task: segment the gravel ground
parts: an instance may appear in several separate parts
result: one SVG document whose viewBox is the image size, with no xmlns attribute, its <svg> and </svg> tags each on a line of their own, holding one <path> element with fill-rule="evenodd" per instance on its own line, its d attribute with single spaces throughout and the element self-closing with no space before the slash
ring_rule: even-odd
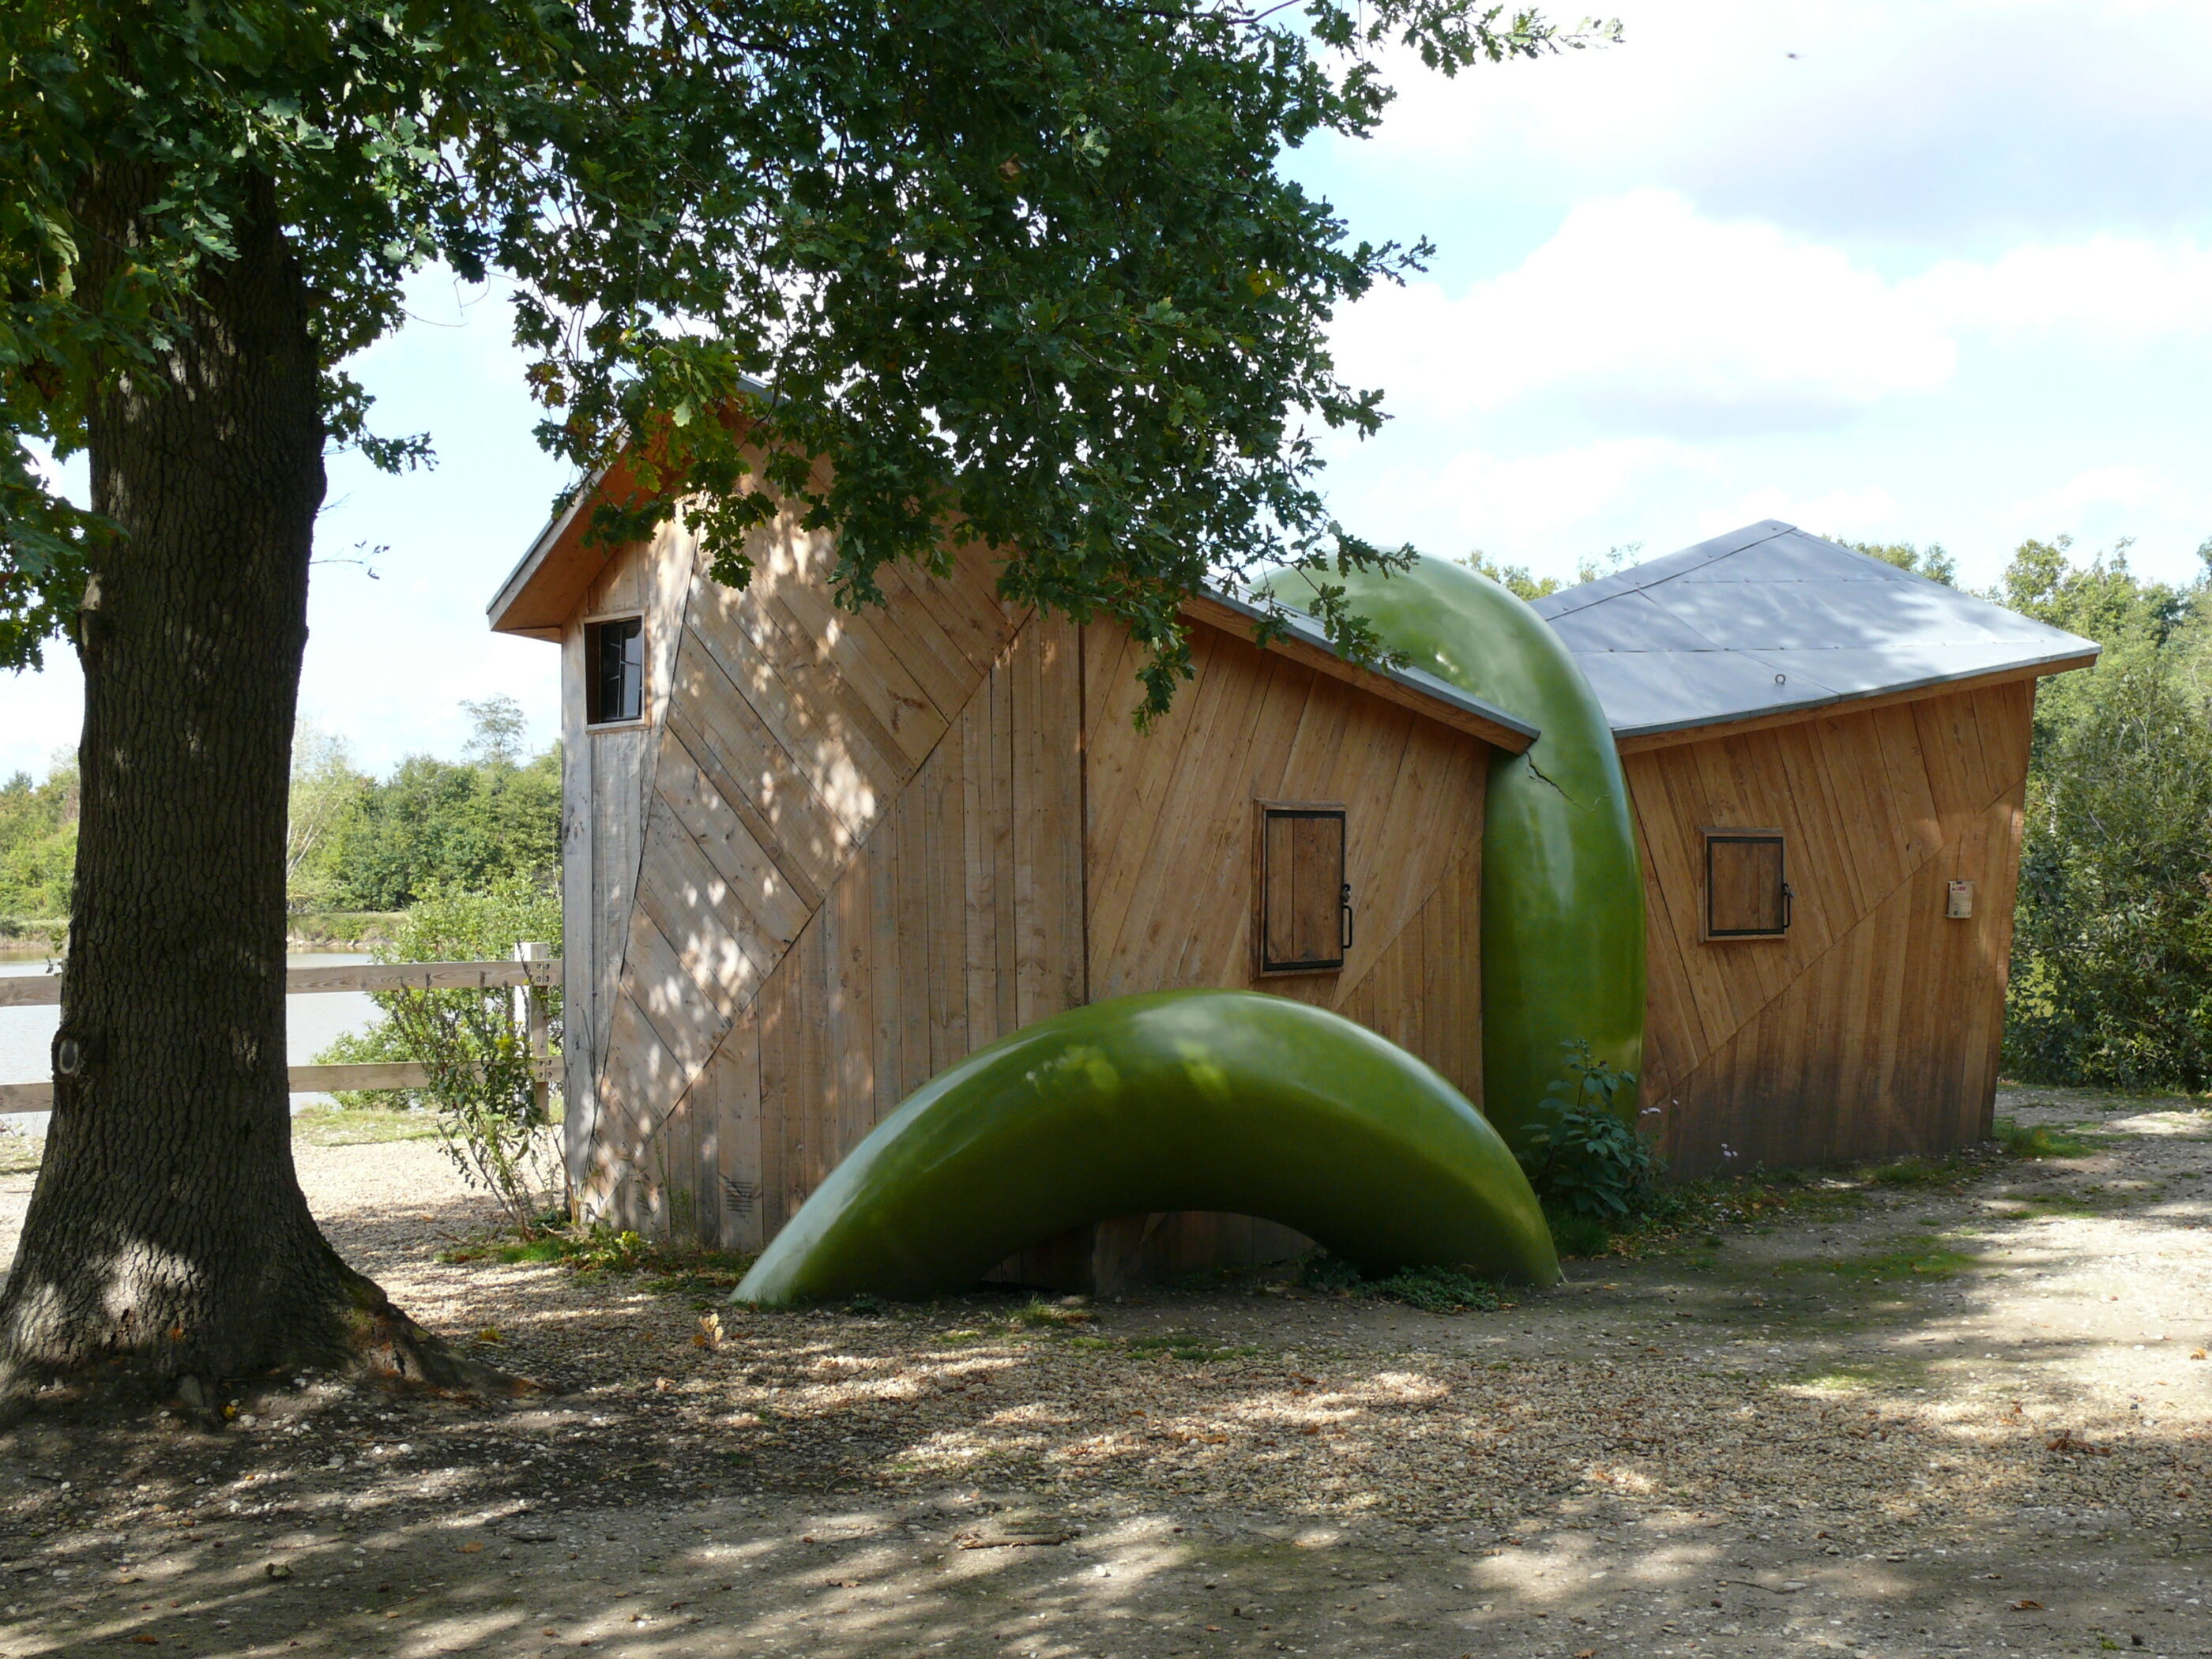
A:
<svg viewBox="0 0 2212 1659">
<path fill-rule="evenodd" d="M 497 1408 L 389 1399 L 322 1381 L 240 1403 L 225 1432 L 33 1421 L 0 1441 L 0 1654 L 96 1653 L 137 1644 L 193 1654 L 928 1653 L 1042 1659 L 1256 1653 L 1471 1655 L 2212 1652 L 2212 1115 L 2196 1103 L 2016 1090 L 1999 1110 L 2082 1134 L 2084 1156 L 1820 1181 L 1773 1209 L 1630 1259 L 1571 1262 L 1569 1285 L 1495 1312 L 1448 1316 L 1265 1284 L 1073 1307 L 1006 1297 L 801 1316 L 722 1312 L 720 1345 L 702 1346 L 698 1284 L 437 1257 L 488 1218 L 427 1142 L 301 1148 L 301 1176 L 335 1242 L 425 1322 L 557 1390 Z M 10 1249 L 30 1177 L 0 1175 L 0 1249 Z"/>
</svg>

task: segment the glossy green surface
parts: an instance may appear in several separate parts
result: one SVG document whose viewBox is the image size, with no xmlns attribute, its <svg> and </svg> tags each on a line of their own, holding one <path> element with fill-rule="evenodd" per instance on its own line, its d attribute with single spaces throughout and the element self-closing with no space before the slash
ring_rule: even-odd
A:
<svg viewBox="0 0 2212 1659">
<path fill-rule="evenodd" d="M 1547 1227 L 1525 1177 L 1493 1127 L 1443 1077 L 1382 1037 L 1335 1014 L 1281 998 L 1240 991 L 1182 990 L 1117 998 L 1036 1023 L 947 1069 L 916 1092 L 842 1162 L 754 1264 L 732 1299 L 772 1305 L 863 1292 L 914 1297 L 962 1291 L 1018 1249 L 1085 1223 L 1155 1212 L 1206 1210 L 1245 1213 L 1294 1227 L 1370 1273 L 1418 1265 L 1462 1267 L 1481 1276 L 1549 1285 L 1560 1276 Z"/>
<path fill-rule="evenodd" d="M 1641 1074 L 1645 997 L 1644 888 L 1631 799 L 1604 710 L 1563 643 L 1528 605 L 1465 566 L 1424 557 L 1410 571 L 1387 577 L 1354 575 L 1345 581 L 1352 610 L 1371 620 L 1383 642 L 1419 667 L 1538 726 L 1540 735 L 1523 757 L 1495 754 L 1489 777 L 1483 869 L 1484 1112 L 1510 1142 L 1553 1079 L 1564 1077 L 1562 1043 L 1586 1037 L 1595 1058 L 1617 1069 Z M 1633 1121 L 1636 1095 L 1626 1091 L 1620 1109 Z M 1282 598 L 1299 604 L 1296 585 L 1285 584 Z"/>
</svg>

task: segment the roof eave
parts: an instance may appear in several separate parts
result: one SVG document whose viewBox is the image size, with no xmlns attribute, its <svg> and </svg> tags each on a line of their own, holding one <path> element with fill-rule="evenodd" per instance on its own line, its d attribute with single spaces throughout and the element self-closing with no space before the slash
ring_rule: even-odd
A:
<svg viewBox="0 0 2212 1659">
<path fill-rule="evenodd" d="M 1515 754 L 1524 752 L 1540 734 L 1537 727 L 1419 669 L 1360 665 L 1336 651 L 1316 623 L 1304 613 L 1285 606 L 1272 618 L 1282 624 L 1265 648 Z M 1190 596 L 1181 607 L 1184 615 L 1251 641 L 1271 613 L 1209 588 Z"/>
<path fill-rule="evenodd" d="M 586 517 L 619 461 L 603 468 L 575 492 L 567 507 L 545 526 L 486 606 L 491 631 L 558 641 L 564 623 L 597 571 L 581 568 L 591 562 L 582 542 Z M 609 547 L 599 550 L 601 567 L 616 550 Z"/>
<path fill-rule="evenodd" d="M 1921 680 L 1857 694 L 1832 694 L 1779 707 L 1768 706 L 1741 715 L 1698 718 L 1676 722 L 1613 727 L 1617 745 L 1623 755 L 1794 724 L 1814 718 L 1864 712 L 1892 704 L 2051 676 L 2094 665 L 2101 653 L 2102 646 L 2091 642 L 2087 651 L 2075 650 L 1992 669 L 1929 677 Z"/>
</svg>

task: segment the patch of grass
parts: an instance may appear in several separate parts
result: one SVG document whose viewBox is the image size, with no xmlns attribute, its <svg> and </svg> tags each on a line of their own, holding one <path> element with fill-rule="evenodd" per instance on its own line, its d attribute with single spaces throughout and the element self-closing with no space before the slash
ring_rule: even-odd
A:
<svg viewBox="0 0 2212 1659">
<path fill-rule="evenodd" d="M 1851 1212 L 1866 1206 L 1868 1184 L 1863 1177 L 1844 1170 L 1759 1170 L 1740 1176 L 1708 1177 L 1668 1189 L 1674 1202 L 1670 1210 L 1610 1236 L 1601 1255 L 1636 1260 L 1657 1251 L 1717 1247 L 1729 1231 L 1770 1231 L 1774 1224 Z M 1554 1234 L 1564 1253 L 1574 1254 Z"/>
<path fill-rule="evenodd" d="M 1880 1185 L 1904 1187 L 1952 1186 L 1959 1180 L 1959 1172 L 1943 1161 L 1917 1158 L 1908 1158 L 1875 1167 L 1869 1172 L 1869 1179 Z"/>
<path fill-rule="evenodd" d="M 434 1115 L 428 1110 L 337 1107 L 314 1107 L 294 1115 L 292 1121 L 295 1143 L 322 1146 L 343 1146 L 435 1139 L 438 1133 Z"/>
<path fill-rule="evenodd" d="M 1442 1314 L 1476 1311 L 1495 1311 L 1504 1304 L 1497 1285 L 1451 1269 L 1422 1268 L 1402 1271 L 1367 1285 L 1366 1294 L 1395 1301 L 1429 1312 Z"/>
<path fill-rule="evenodd" d="M 1844 1277 L 1874 1283 L 1907 1281 L 1915 1279 L 1942 1279 L 1978 1266 L 1978 1259 L 1973 1255 L 1945 1247 L 1938 1239 L 1910 1241 L 1883 1251 L 1825 1262 L 1825 1270 Z"/>
<path fill-rule="evenodd" d="M 1018 1328 L 1030 1329 L 1066 1329 L 1078 1328 L 1095 1322 L 1096 1315 L 1076 1297 L 1053 1303 L 1038 1297 L 1010 1315 L 1010 1322 Z"/>
<path fill-rule="evenodd" d="M 36 1172 L 41 1163 L 46 1145 L 45 1139 L 8 1131 L 0 1133 L 0 1175 Z"/>
<path fill-rule="evenodd" d="M 1208 1363 L 1226 1358 L 1255 1357 L 1265 1351 L 1252 1345 L 1221 1346 L 1188 1333 L 1171 1333 L 1156 1336 L 1133 1337 L 1125 1340 L 1122 1345 L 1132 1354 L 1148 1354 L 1165 1357 L 1192 1363 Z"/>
<path fill-rule="evenodd" d="M 2023 1126 L 2008 1116 L 1996 1119 L 1996 1139 L 2008 1157 L 2021 1158 L 2077 1158 L 2091 1155 L 2095 1149 L 2088 1141 L 2077 1135 L 2045 1125 Z"/>
<path fill-rule="evenodd" d="M 702 1296 L 734 1288 L 755 1259 L 751 1255 L 647 1239 L 635 1231 L 600 1227 L 580 1231 L 550 1228 L 532 1239 L 496 1234 L 474 1239 L 441 1254 L 439 1260 L 450 1262 L 494 1261 L 507 1264 L 557 1264 L 580 1273 L 647 1274 L 646 1288 L 658 1294 Z"/>
</svg>

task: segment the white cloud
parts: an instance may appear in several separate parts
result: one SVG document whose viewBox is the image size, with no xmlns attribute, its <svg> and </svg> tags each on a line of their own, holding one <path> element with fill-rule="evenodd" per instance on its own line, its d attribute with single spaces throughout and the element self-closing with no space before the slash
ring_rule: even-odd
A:
<svg viewBox="0 0 2212 1659">
<path fill-rule="evenodd" d="M 1977 327 L 2009 335 L 2074 326 L 2106 341 L 2131 343 L 2167 333 L 2200 333 L 2212 324 L 2212 252 L 2185 244 L 2162 247 L 2148 241 L 2105 235 L 2076 245 L 2017 247 L 1986 264 L 1949 259 L 1900 287 L 1907 301 L 1940 325 L 1953 329 Z"/>
<path fill-rule="evenodd" d="M 2212 107 L 2202 96 L 2201 66 L 2212 46 L 2212 9 L 2192 0 L 1618 0 L 1603 9 L 1626 25 L 1622 46 L 1440 78 L 1406 55 L 1390 64 L 1399 97 L 1375 141 L 1346 152 L 1347 167 L 1364 151 L 1379 169 L 1429 167 L 1474 174 L 1482 191 L 1556 199 L 1652 185 L 1679 189 L 1709 207 L 1814 231 L 1954 244 L 1963 231 L 2072 236 L 2099 228 L 2204 226 L 2212 191 Z"/>
<path fill-rule="evenodd" d="M 1455 555 L 1476 547 L 1506 560 L 1553 563 L 1630 538 L 1638 504 L 1689 479 L 1710 489 L 1713 463 L 1698 450 L 1661 439 L 1615 440 L 1519 456 L 1503 456 L 1470 447 L 1451 454 L 1433 466 L 1391 468 L 1341 501 L 1348 517 L 1381 541 L 1410 540 L 1427 551 Z"/>
<path fill-rule="evenodd" d="M 2117 518 L 2142 518 L 2148 508 L 2162 519 L 2182 520 L 2191 518 L 2194 493 L 2142 465 L 2120 461 L 2083 470 L 2051 489 L 2018 500 L 2004 514 L 2002 521 L 2016 533 L 2041 534 L 2086 526 L 2092 532 Z"/>
<path fill-rule="evenodd" d="M 1956 345 L 1936 316 L 1842 253 L 1759 223 L 1715 223 L 1672 192 L 1644 191 L 1573 209 L 1555 235 L 1515 270 L 1451 300 L 1433 283 L 1377 292 L 1346 313 L 1336 336 L 1341 365 L 1353 381 L 1385 386 L 1396 406 L 1443 416 L 1496 410 L 1540 392 L 1612 424 L 1709 430 L 1715 425 L 1827 423 L 1895 391 L 1924 391 L 1943 384 L 1955 367 Z"/>
<path fill-rule="evenodd" d="M 1645 190 L 1573 208 L 1555 234 L 1515 269 L 1453 297 L 1433 282 L 1377 290 L 1341 315 L 1334 337 L 1341 368 L 1353 383 L 1384 387 L 1394 413 L 1449 420 L 1525 407 L 1536 413 L 1569 410 L 1606 429 L 1680 436 L 1831 428 L 1891 397 L 1935 392 L 1954 378 L 1963 338 L 2069 330 L 2094 347 L 2132 343 L 2212 328 L 2212 251 L 2104 235 L 2075 246 L 2017 247 L 1989 262 L 1951 259 L 1895 282 L 1826 246 L 1765 223 L 1714 221 L 1672 192 Z"/>
</svg>

